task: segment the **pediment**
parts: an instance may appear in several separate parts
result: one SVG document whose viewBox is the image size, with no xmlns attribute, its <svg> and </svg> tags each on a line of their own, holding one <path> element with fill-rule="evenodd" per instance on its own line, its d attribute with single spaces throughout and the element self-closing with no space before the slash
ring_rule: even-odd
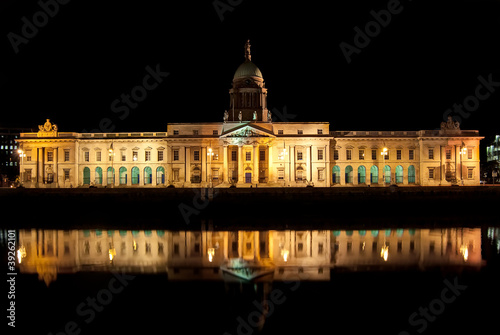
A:
<svg viewBox="0 0 500 335">
<path fill-rule="evenodd" d="M 255 125 L 243 125 L 232 129 L 225 132 L 224 131 L 220 138 L 230 138 L 263 137 L 276 137 L 272 133 L 266 129 L 254 126 Z"/>
</svg>

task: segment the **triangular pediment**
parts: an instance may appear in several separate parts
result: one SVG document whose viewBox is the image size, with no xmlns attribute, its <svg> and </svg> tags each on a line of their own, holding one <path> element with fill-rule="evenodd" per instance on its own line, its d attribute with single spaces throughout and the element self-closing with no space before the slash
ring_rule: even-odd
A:
<svg viewBox="0 0 500 335">
<path fill-rule="evenodd" d="M 247 124 L 242 125 L 223 132 L 220 138 L 232 138 L 253 137 L 275 137 L 272 132 L 264 128 L 259 127 L 255 125 Z"/>
</svg>

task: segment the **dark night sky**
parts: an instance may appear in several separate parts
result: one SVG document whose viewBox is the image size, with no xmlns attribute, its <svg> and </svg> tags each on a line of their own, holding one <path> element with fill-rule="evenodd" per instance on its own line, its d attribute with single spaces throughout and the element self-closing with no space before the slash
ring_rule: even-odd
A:
<svg viewBox="0 0 500 335">
<path fill-rule="evenodd" d="M 322 2 L 253 0 L 231 1 L 240 4 L 224 14 L 224 21 L 220 20 L 212 1 L 140 1 L 132 2 L 72 1 L 60 6 L 59 10 L 16 54 L 7 36 L 11 32 L 21 35 L 24 15 L 33 23 L 33 15 L 42 9 L 36 1 L 3 0 L 0 6 L 0 22 L 2 30 L 2 64 L 0 75 L 2 116 L 0 126 L 36 127 L 48 118 L 58 124 L 60 131 L 78 131 L 96 129 L 103 118 L 109 118 L 116 131 L 164 131 L 168 122 L 221 121 L 229 100 L 228 90 L 235 70 L 244 60 L 243 46 L 247 38 L 251 40 L 253 61 L 261 69 L 269 92 L 268 105 L 296 116 L 288 121 L 329 121 L 331 130 L 413 130 L 438 128 L 446 110 L 474 93 L 480 76 L 500 82 L 499 60 L 500 1 L 440 1 L 400 0 L 401 13 L 391 15 L 391 20 L 348 65 L 339 45 L 343 41 L 352 45 L 356 26 L 362 29 L 373 18 L 369 11 L 386 9 L 390 1 L 346 1 Z M 122 120 L 111 109 L 112 102 L 141 83 L 147 66 L 154 67 L 171 74 Z M 462 129 L 478 129 L 487 139 L 500 131 L 498 109 L 500 102 L 500 86 L 497 92 L 493 93 L 462 121 Z"/>
</svg>

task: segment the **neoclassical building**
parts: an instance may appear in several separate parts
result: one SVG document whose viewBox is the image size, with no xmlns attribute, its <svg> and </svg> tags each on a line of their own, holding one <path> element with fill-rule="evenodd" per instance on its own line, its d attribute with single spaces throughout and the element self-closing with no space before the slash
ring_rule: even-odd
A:
<svg viewBox="0 0 500 335">
<path fill-rule="evenodd" d="M 267 91 L 262 73 L 251 60 L 249 41 L 245 45 L 245 60 L 236 70 L 232 82 L 229 108 L 223 112 L 223 122 L 185 123 L 169 123 L 164 130 L 156 132 L 96 133 L 61 132 L 49 119 L 36 133 L 22 133 L 17 141 L 20 148 L 20 177 L 25 187 L 165 187 L 171 185 L 178 187 L 251 187 L 317 186 L 321 187 L 342 186 L 387 186 L 392 184 L 429 186 L 450 185 L 479 185 L 479 145 L 482 138 L 477 130 L 461 130 L 459 124 L 450 118 L 438 130 L 400 131 L 332 131 L 328 122 L 275 122 L 267 105 Z"/>
</svg>

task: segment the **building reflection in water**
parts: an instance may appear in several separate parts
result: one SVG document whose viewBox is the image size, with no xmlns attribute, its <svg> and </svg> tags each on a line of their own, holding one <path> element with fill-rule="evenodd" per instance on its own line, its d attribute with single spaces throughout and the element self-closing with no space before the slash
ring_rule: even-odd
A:
<svg viewBox="0 0 500 335">
<path fill-rule="evenodd" d="M 339 230 L 196 231 L 134 230 L 51 230 L 31 229 L 18 231 L 21 260 L 20 273 L 36 273 L 48 286 L 60 274 L 83 272 L 119 270 L 134 273 L 166 273 L 168 280 L 218 280 L 250 282 L 261 281 L 317 280 L 324 281 L 330 280 L 331 269 L 350 271 L 365 271 L 392 270 L 416 268 L 423 270 L 434 267 L 455 266 L 481 267 L 481 228 L 444 228 L 436 229 Z M 496 229 L 487 234 L 499 234 Z"/>
</svg>

